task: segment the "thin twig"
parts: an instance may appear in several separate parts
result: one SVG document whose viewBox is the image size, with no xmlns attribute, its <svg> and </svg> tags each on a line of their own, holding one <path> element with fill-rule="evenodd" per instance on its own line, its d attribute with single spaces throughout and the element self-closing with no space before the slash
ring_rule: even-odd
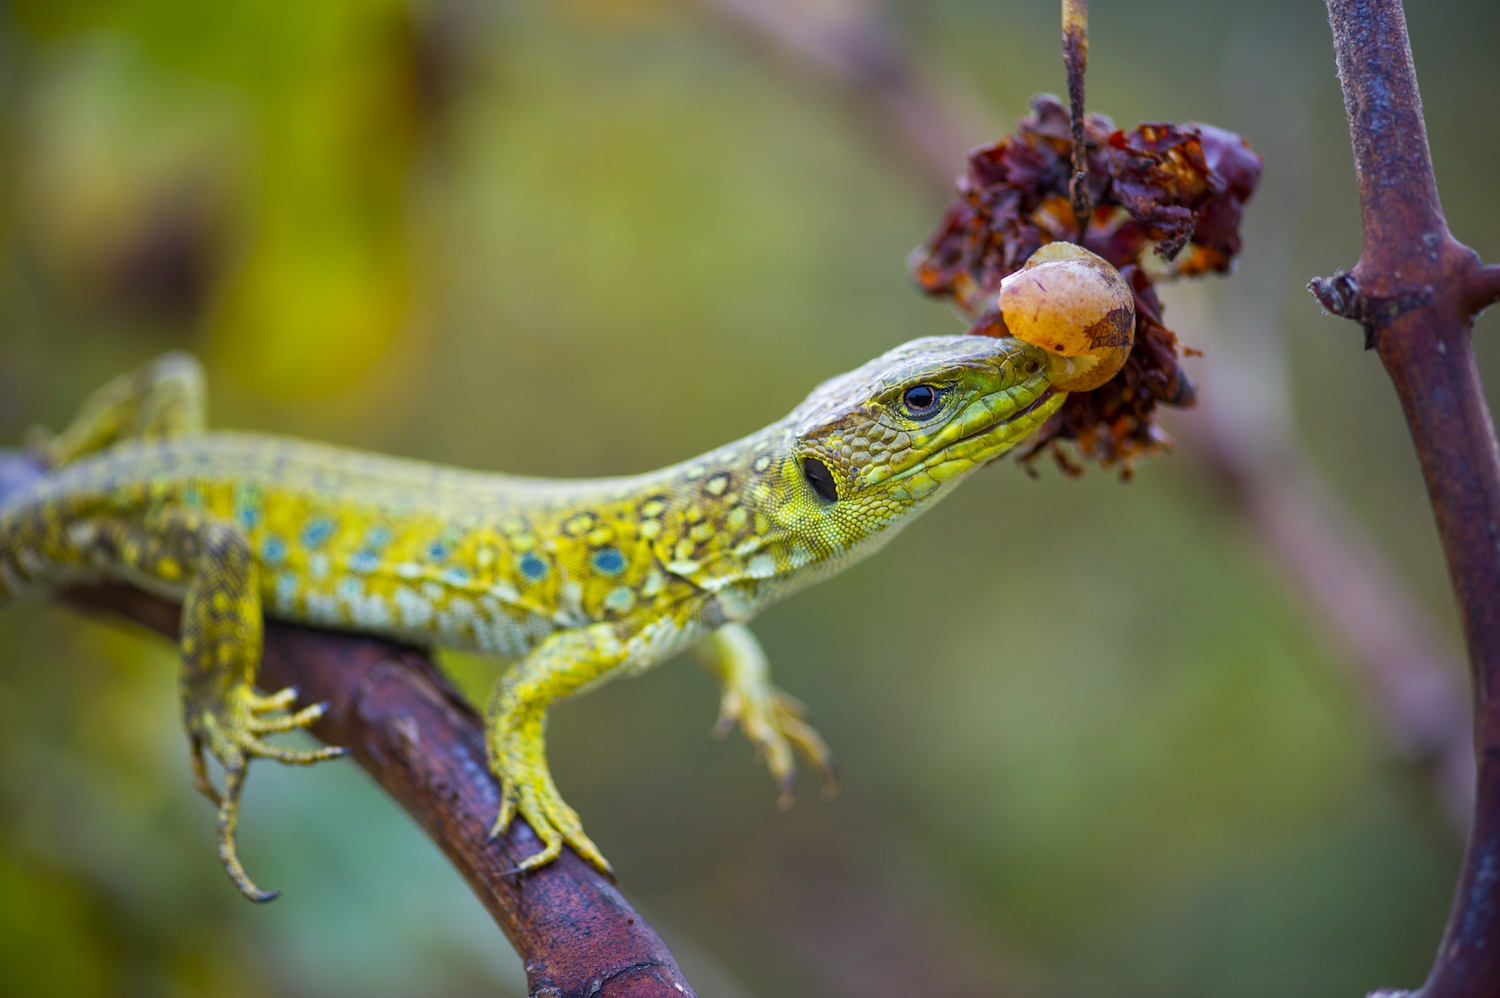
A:
<svg viewBox="0 0 1500 998">
<path fill-rule="evenodd" d="M 1071 205 L 1078 223 L 1078 242 L 1082 243 L 1092 209 L 1088 187 L 1088 166 L 1085 142 L 1085 80 L 1088 58 L 1088 0 L 1061 0 L 1062 40 L 1070 110 L 1072 175 L 1069 186 Z"/>
<path fill-rule="evenodd" d="M 1472 315 L 1476 316 L 1485 309 L 1500 301 L 1500 265 L 1476 266 L 1469 276 L 1466 288 L 1467 293 L 1466 306 Z"/>
<path fill-rule="evenodd" d="M 1500 518 L 1500 454 L 1471 345 L 1472 316 L 1489 278 L 1476 282 L 1477 256 L 1450 235 L 1437 192 L 1401 0 L 1326 0 L 1354 153 L 1363 225 L 1362 257 L 1350 273 L 1310 285 L 1327 308 L 1360 322 L 1394 384 L 1418 454 L 1459 605 L 1471 666 L 1478 773 L 1476 801 L 1466 853 L 1447 927 L 1421 998 L 1475 998 L 1500 994 L 1500 611 L 1500 559 L 1495 558 Z"/>
<path fill-rule="evenodd" d="M 528 993 L 539 998 L 682 998 L 694 995 L 665 944 L 608 879 L 567 848 L 556 862 L 523 877 L 506 874 L 543 846 L 522 819 L 501 840 L 489 841 L 489 829 L 499 809 L 500 789 L 488 766 L 481 719 L 439 672 L 426 652 L 373 638 L 308 629 L 267 620 L 260 682 L 266 690 L 296 686 L 305 702 L 328 702 L 328 712 L 311 730 L 322 742 L 352 748 L 354 759 L 419 823 L 464 877 L 521 956 L 528 974 Z M 130 587 L 111 585 L 74 589 L 64 599 L 74 609 L 123 617 L 175 639 L 180 607 Z M 42 469 L 27 457 L 0 451 L 0 497 L 41 477 Z"/>
</svg>

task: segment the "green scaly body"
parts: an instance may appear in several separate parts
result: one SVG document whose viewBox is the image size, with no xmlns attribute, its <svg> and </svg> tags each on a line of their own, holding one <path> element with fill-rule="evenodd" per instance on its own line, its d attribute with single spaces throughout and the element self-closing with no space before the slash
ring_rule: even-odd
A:
<svg viewBox="0 0 1500 998">
<path fill-rule="evenodd" d="M 220 853 L 235 883 L 254 900 L 268 899 L 246 877 L 233 853 L 238 797 L 249 758 L 262 755 L 300 764 L 334 756 L 338 750 L 298 752 L 267 745 L 261 736 L 312 723 L 320 707 L 284 714 L 293 698 L 254 694 L 262 615 L 519 659 L 496 688 L 487 720 L 492 763 L 506 790 L 497 832 L 520 813 L 547 846 L 525 865 L 548 863 L 566 843 L 602 868 L 608 866 L 551 783 L 541 731 L 548 704 L 620 674 L 636 673 L 693 644 L 724 683 L 723 723 L 740 722 L 788 790 L 795 747 L 831 778 L 831 758 L 792 700 L 769 686 L 764 658 L 744 624 L 766 605 L 871 553 L 966 474 L 1022 440 L 1059 407 L 1065 395 L 1049 389 L 1050 355 L 1013 340 L 941 336 L 913 342 L 822 386 L 791 415 L 756 434 L 660 472 L 630 477 L 560 481 L 478 473 L 281 438 L 203 431 L 202 375 L 190 357 L 172 354 L 101 389 L 70 429 L 44 447 L 56 470 L 0 507 L 0 602 L 82 580 L 121 579 L 183 601 L 184 719 L 193 745 L 197 786 L 220 802 Z M 214 791 L 201 764 L 205 747 L 226 766 L 225 791 Z M 905 401 L 931 388 L 934 405 L 914 416 Z"/>
</svg>

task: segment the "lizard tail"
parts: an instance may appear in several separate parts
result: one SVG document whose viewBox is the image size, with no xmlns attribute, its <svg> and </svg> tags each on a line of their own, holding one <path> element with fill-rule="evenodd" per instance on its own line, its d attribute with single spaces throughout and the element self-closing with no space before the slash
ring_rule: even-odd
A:
<svg viewBox="0 0 1500 998">
<path fill-rule="evenodd" d="M 22 566 L 31 559 L 24 556 L 25 549 L 22 534 L 22 524 L 27 514 L 24 507 L 18 506 L 8 509 L 0 509 L 0 608 L 13 602 L 27 590 L 31 588 L 29 574 Z"/>
<path fill-rule="evenodd" d="M 77 543 L 75 508 L 48 495 L 48 478 L 39 477 L 33 481 L 0 493 L 0 608 L 25 597 L 44 594 L 85 577 L 88 551 Z M 0 482 L 0 491 L 8 484 Z"/>
</svg>

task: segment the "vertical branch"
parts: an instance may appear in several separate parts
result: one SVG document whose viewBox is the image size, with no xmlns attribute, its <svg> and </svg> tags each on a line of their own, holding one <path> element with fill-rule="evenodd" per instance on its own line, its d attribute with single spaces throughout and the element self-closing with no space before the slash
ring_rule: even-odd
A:
<svg viewBox="0 0 1500 998">
<path fill-rule="evenodd" d="M 1078 223 L 1078 241 L 1082 243 L 1091 211 L 1088 187 L 1088 167 L 1084 133 L 1085 97 L 1085 78 L 1088 56 L 1087 0 L 1062 0 L 1062 37 L 1070 109 L 1072 149 L 1071 153 L 1073 174 L 1069 186 L 1071 204 Z"/>
<path fill-rule="evenodd" d="M 1449 234 L 1437 193 L 1401 0 L 1326 0 L 1354 151 L 1363 225 L 1362 256 L 1353 271 L 1311 281 L 1310 289 L 1330 312 L 1359 321 L 1395 385 L 1420 462 L 1458 600 L 1471 667 L 1478 774 L 1476 802 L 1463 866 L 1445 933 L 1421 998 L 1470 998 L 1500 994 L 1500 696 L 1500 453 L 1472 351 L 1472 315 L 1494 292 L 1493 271 Z"/>
</svg>

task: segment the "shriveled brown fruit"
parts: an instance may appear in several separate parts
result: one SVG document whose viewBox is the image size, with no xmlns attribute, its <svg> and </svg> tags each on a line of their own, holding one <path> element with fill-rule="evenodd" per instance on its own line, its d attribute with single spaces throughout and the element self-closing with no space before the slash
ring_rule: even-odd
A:
<svg viewBox="0 0 1500 998">
<path fill-rule="evenodd" d="M 970 154 L 967 174 L 958 180 L 958 197 L 928 241 L 908 261 L 918 284 L 927 294 L 948 299 L 974 323 L 971 332 L 995 334 L 1000 315 L 991 313 L 1002 284 L 1044 246 L 1059 241 L 1075 242 L 1112 264 L 1134 293 L 1135 345 L 1116 375 L 1090 391 L 1075 391 L 1020 456 L 1029 469 L 1039 454 L 1050 452 L 1070 475 L 1081 470 L 1063 447 L 1070 441 L 1079 456 L 1130 475 L 1138 461 L 1171 445 L 1154 420 L 1158 405 L 1191 406 L 1195 390 L 1177 362 L 1184 351 L 1161 320 L 1161 304 L 1154 289 L 1156 281 L 1229 270 L 1239 250 L 1242 209 L 1257 185 L 1262 162 L 1240 136 L 1205 124 L 1143 124 L 1129 131 L 1117 130 L 1105 116 L 1088 115 L 1084 123 L 1089 201 L 1095 207 L 1082 234 L 1069 198 L 1070 124 L 1067 107 L 1049 94 L 1031 99 L 1032 114 L 1020 121 L 1015 134 Z"/>
</svg>

